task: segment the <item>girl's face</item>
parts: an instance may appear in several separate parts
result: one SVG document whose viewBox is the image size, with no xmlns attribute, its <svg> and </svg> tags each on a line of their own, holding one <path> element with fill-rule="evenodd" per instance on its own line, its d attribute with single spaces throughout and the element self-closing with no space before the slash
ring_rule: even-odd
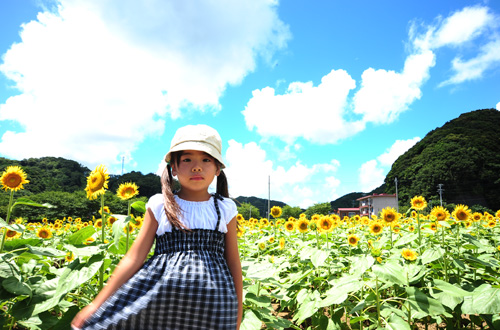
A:
<svg viewBox="0 0 500 330">
<path fill-rule="evenodd" d="M 208 188 L 215 177 L 219 175 L 220 171 L 219 165 L 215 159 L 204 152 L 195 150 L 187 150 L 182 151 L 177 161 L 172 162 L 172 175 L 177 177 L 181 186 L 181 191 L 179 195 L 181 198 L 187 194 L 193 194 L 208 193 Z"/>
</svg>

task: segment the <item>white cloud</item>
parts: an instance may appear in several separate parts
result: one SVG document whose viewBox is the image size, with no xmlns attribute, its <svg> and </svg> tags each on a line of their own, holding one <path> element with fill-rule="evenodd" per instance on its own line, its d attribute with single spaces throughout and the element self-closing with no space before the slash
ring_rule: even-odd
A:
<svg viewBox="0 0 500 330">
<path fill-rule="evenodd" d="M 487 44 L 482 47 L 480 53 L 475 57 L 465 61 L 458 57 L 454 58 L 452 62 L 452 70 L 454 71 L 454 75 L 449 79 L 439 85 L 442 86 L 461 83 L 466 81 L 478 79 L 482 77 L 484 72 L 492 67 L 500 65 L 500 38 Z"/>
<path fill-rule="evenodd" d="M 500 34 L 498 21 L 500 17 L 490 12 L 489 8 L 482 6 L 474 6 L 470 7 L 466 7 L 459 11 L 455 12 L 435 26 L 430 27 L 427 32 L 418 38 L 427 41 L 420 43 L 431 49 L 437 49 L 446 46 L 456 48 L 459 52 L 452 61 L 452 76 L 448 79 L 442 82 L 439 86 L 443 86 L 462 83 L 467 81 L 481 78 L 486 71 L 500 64 Z M 464 56 L 469 58 L 464 60 Z"/>
<path fill-rule="evenodd" d="M 409 105 L 421 97 L 421 93 L 420 86 L 429 78 L 429 70 L 435 63 L 435 57 L 433 53 L 429 51 L 425 51 L 420 53 L 411 55 L 406 59 L 402 73 L 397 73 L 392 71 L 368 69 L 363 72 L 361 87 L 354 97 L 354 113 L 362 115 L 365 122 L 371 122 L 379 124 L 387 124 L 396 120 L 400 114 L 408 109 Z"/>
<path fill-rule="evenodd" d="M 378 166 L 377 160 L 369 160 L 361 165 L 359 172 L 359 181 L 360 187 L 362 192 L 368 192 L 381 185 L 385 179 L 384 170 Z"/>
<path fill-rule="evenodd" d="M 271 189 L 271 199 L 282 201 L 292 206 L 299 206 L 305 208 L 316 202 L 326 202 L 337 198 L 336 190 L 341 183 L 334 175 L 341 163 L 333 159 L 330 163 L 316 164 L 309 167 L 299 161 L 286 169 L 281 166 L 276 166 L 267 156 L 265 151 L 254 142 L 243 144 L 231 139 L 226 154 L 227 168 L 225 172 L 228 178 L 230 194 L 235 197 L 242 196 L 254 196 L 262 198 L 268 198 L 269 181 Z"/>
<path fill-rule="evenodd" d="M 499 101 L 496 105 L 496 110 L 499 110 L 500 112 L 500 103 Z"/>
<path fill-rule="evenodd" d="M 494 16 L 489 11 L 487 7 L 477 6 L 466 7 L 461 10 L 454 13 L 445 19 L 435 32 L 433 38 L 431 46 L 433 48 L 438 48 L 444 46 L 458 46 L 475 38 L 481 34 L 488 26 L 494 23 Z"/>
<path fill-rule="evenodd" d="M 362 75 L 359 89 L 350 100 L 349 95 L 350 91 L 355 89 L 356 83 L 347 72 L 341 69 L 332 71 L 323 77 L 320 84 L 314 87 L 312 82 L 294 82 L 289 84 L 287 91 L 283 94 L 276 94 L 274 88 L 267 87 L 253 91 L 252 96 L 243 112 L 247 127 L 255 130 L 263 137 L 276 137 L 290 144 L 300 137 L 317 144 L 334 143 L 357 134 L 365 129 L 367 123 L 384 124 L 391 124 L 416 101 L 422 97 L 422 87 L 430 77 L 430 71 L 436 64 L 436 49 L 443 47 L 451 47 L 458 52 L 465 48 L 473 55 L 464 60 L 459 53 L 452 62 L 453 76 L 440 85 L 455 84 L 482 77 L 483 73 L 500 63 L 500 43 L 498 27 L 498 18 L 485 6 L 466 7 L 443 18 L 439 17 L 433 25 L 425 26 L 423 31 L 418 31 L 416 24 L 411 25 L 409 33 L 409 53 L 401 71 L 367 68 Z M 314 129 L 304 129 L 304 127 L 314 127 Z M 476 42 L 470 47 L 470 42 Z"/>
<path fill-rule="evenodd" d="M 219 98 L 229 84 L 237 84 L 254 69 L 258 55 L 268 58 L 277 49 L 283 47 L 290 36 L 288 28 L 277 16 L 276 3 L 266 0 L 254 1 L 198 1 L 196 7 L 187 2 L 155 0 L 144 2 L 131 1 L 59 0 L 57 10 L 40 12 L 37 19 L 23 25 L 20 32 L 21 42 L 13 45 L 3 56 L 0 70 L 20 93 L 0 105 L 0 121 L 11 120 L 20 124 L 23 132 L 7 132 L 1 137 L 0 148 L 4 156 L 16 158 L 47 156 L 64 156 L 87 164 L 118 162 L 120 155 L 134 150 L 147 136 L 161 134 L 164 130 L 166 117 L 180 117 L 184 107 L 200 111 L 216 111 L 220 109 Z"/>
<path fill-rule="evenodd" d="M 413 139 L 403 140 L 396 140 L 393 145 L 384 152 L 384 153 L 377 157 L 378 162 L 383 166 L 388 167 L 392 166 L 392 165 L 397 158 L 403 154 L 422 139 L 419 137 L 414 137 Z"/>
<path fill-rule="evenodd" d="M 275 94 L 274 88 L 266 87 L 252 92 L 252 97 L 247 104 L 243 113 L 248 129 L 255 129 L 262 137 L 277 137 L 290 144 L 300 137 L 312 142 L 321 144 L 332 143 L 353 135 L 364 129 L 364 124 L 359 121 L 349 121 L 345 119 L 347 99 L 350 90 L 355 88 L 355 81 L 343 70 L 332 70 L 329 74 L 325 75 L 318 86 L 313 86 L 313 82 L 296 82 L 290 83 L 285 94 Z"/>
<path fill-rule="evenodd" d="M 359 183 L 361 191 L 368 192 L 378 187 L 383 183 L 390 168 L 396 159 L 403 154 L 421 140 L 418 136 L 414 138 L 406 140 L 396 140 L 390 148 L 389 148 L 382 154 L 375 159 L 370 160 L 362 164 L 359 170 Z"/>
</svg>

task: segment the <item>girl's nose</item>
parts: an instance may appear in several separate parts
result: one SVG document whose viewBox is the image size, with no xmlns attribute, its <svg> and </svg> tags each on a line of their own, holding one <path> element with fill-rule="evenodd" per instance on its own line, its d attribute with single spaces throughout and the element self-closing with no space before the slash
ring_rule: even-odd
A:
<svg viewBox="0 0 500 330">
<path fill-rule="evenodd" d="M 196 164 L 192 167 L 192 171 L 195 172 L 200 172 L 202 170 L 201 167 L 197 164 Z"/>
</svg>

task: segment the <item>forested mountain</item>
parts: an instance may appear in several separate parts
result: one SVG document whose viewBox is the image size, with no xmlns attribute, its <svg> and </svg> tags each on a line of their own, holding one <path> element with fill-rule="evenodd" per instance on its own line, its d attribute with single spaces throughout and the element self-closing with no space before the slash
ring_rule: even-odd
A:
<svg viewBox="0 0 500 330">
<path fill-rule="evenodd" d="M 25 192 L 35 194 L 49 191 L 70 192 L 80 191 L 86 188 L 86 178 L 90 174 L 91 170 L 75 161 L 57 157 L 30 158 L 19 161 L 0 157 L 0 171 L 2 171 L 8 166 L 20 166 L 27 174 L 30 183 L 24 186 Z M 122 175 L 110 175 L 108 186 L 109 191 L 115 192 L 121 183 L 128 182 L 134 182 L 140 187 L 139 192 L 139 196 L 149 197 L 157 193 L 161 193 L 161 186 L 160 179 L 157 175 L 150 173 L 145 175 L 140 172 L 133 171 Z"/>
<path fill-rule="evenodd" d="M 360 203 L 356 200 L 368 194 L 364 193 L 358 192 L 353 192 L 348 194 L 347 194 L 335 200 L 330 202 L 331 206 L 333 210 L 337 210 L 339 208 L 349 208 L 358 207 Z"/>
<path fill-rule="evenodd" d="M 75 217 L 91 218 L 93 216 L 98 216 L 97 211 L 101 202 L 94 200 L 88 200 L 84 190 L 87 184 L 86 180 L 91 170 L 75 161 L 57 157 L 30 158 L 19 161 L 0 157 L 0 172 L 9 166 L 20 166 L 26 173 L 29 184 L 24 185 L 24 189 L 16 192 L 15 197 L 26 197 L 38 203 L 49 203 L 56 208 L 37 208 L 21 205 L 17 206 L 14 211 L 14 216 L 22 216 L 29 219 L 38 220 L 45 217 L 52 220 L 68 216 Z M 127 212 L 127 201 L 121 201 L 115 194 L 121 182 L 133 182 L 139 186 L 139 194 L 136 199 L 145 199 L 161 191 L 160 177 L 151 173 L 144 175 L 140 172 L 133 172 L 122 175 L 110 175 L 105 200 L 106 205 L 115 213 L 123 214 Z M 0 194 L 0 217 L 6 218 L 9 193 L 1 189 Z"/>
<path fill-rule="evenodd" d="M 77 190 L 84 189 L 86 185 L 86 178 L 90 172 L 89 169 L 72 160 L 68 160 L 63 158 L 50 157 L 36 158 L 30 158 L 19 161 L 0 157 L 0 171 L 2 171 L 8 166 L 20 166 L 27 174 L 30 183 L 25 186 L 25 190 L 32 193 L 39 193 L 47 191 L 54 191 L 73 192 Z"/>
<path fill-rule="evenodd" d="M 438 185 L 442 184 L 443 191 L 442 196 L 444 202 L 448 203 L 472 205 L 480 205 L 495 210 L 500 209 L 500 111 L 493 109 L 484 109 L 465 113 L 430 132 L 420 141 L 395 161 L 385 180 L 385 193 L 395 193 L 395 178 L 397 178 L 399 203 L 408 203 L 411 198 L 416 195 L 422 195 L 428 200 L 434 200 L 434 205 L 439 202 Z"/>
<path fill-rule="evenodd" d="M 478 205 L 494 210 L 500 209 L 500 112 L 494 109 L 484 109 L 463 114 L 430 132 L 420 141 L 395 161 L 382 186 L 368 193 L 396 193 L 395 178 L 398 182 L 398 194 L 400 205 L 408 205 L 412 196 L 421 195 L 434 205 L 439 204 L 438 184 L 442 185 L 443 204 L 465 204 L 469 206 Z M 35 202 L 47 202 L 59 207 L 55 209 L 36 209 L 19 206 L 16 212 L 25 216 L 36 218 L 43 216 L 50 218 L 61 216 L 88 216 L 96 209 L 97 201 L 87 201 L 85 195 L 86 179 L 90 172 L 88 168 L 74 161 L 55 157 L 31 158 L 18 161 L 0 157 L 0 172 L 10 165 L 18 165 L 27 173 L 30 183 L 25 185 L 23 190 L 16 192 L 16 196 L 27 196 Z M 114 195 L 120 183 L 133 182 L 139 186 L 139 197 L 145 200 L 155 194 L 161 192 L 160 178 L 153 173 L 145 174 L 135 171 L 121 175 L 110 175 L 106 204 L 112 205 L 117 213 L 126 210 L 126 203 L 121 201 Z M 332 209 L 357 206 L 356 199 L 367 194 L 359 192 L 353 192 L 331 202 Z M 238 203 L 249 203 L 258 208 L 261 216 L 267 216 L 267 199 L 241 196 L 236 198 Z M 0 194 L 0 217 L 5 217 L 9 194 L 2 190 Z M 271 200 L 271 206 L 286 206 L 283 202 Z"/>
</svg>

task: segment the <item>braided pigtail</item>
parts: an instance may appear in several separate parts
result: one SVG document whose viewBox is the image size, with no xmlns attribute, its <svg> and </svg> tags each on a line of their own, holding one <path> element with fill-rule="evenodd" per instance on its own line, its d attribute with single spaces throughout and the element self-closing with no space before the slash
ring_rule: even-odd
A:
<svg viewBox="0 0 500 330">
<path fill-rule="evenodd" d="M 167 218 L 174 227 L 184 231 L 189 230 L 179 219 L 178 215 L 182 212 L 182 210 L 176 201 L 174 197 L 173 191 L 175 182 L 172 175 L 172 170 L 170 164 L 168 164 L 163 172 L 161 181 L 162 185 L 162 193 L 164 197 L 164 207 Z M 172 160 L 176 159 L 177 157 L 174 158 L 172 154 Z"/>
<path fill-rule="evenodd" d="M 220 173 L 218 177 L 217 178 L 216 188 L 216 192 L 220 195 L 224 197 L 229 198 L 228 185 L 227 178 L 223 170 L 220 170 Z"/>
</svg>

